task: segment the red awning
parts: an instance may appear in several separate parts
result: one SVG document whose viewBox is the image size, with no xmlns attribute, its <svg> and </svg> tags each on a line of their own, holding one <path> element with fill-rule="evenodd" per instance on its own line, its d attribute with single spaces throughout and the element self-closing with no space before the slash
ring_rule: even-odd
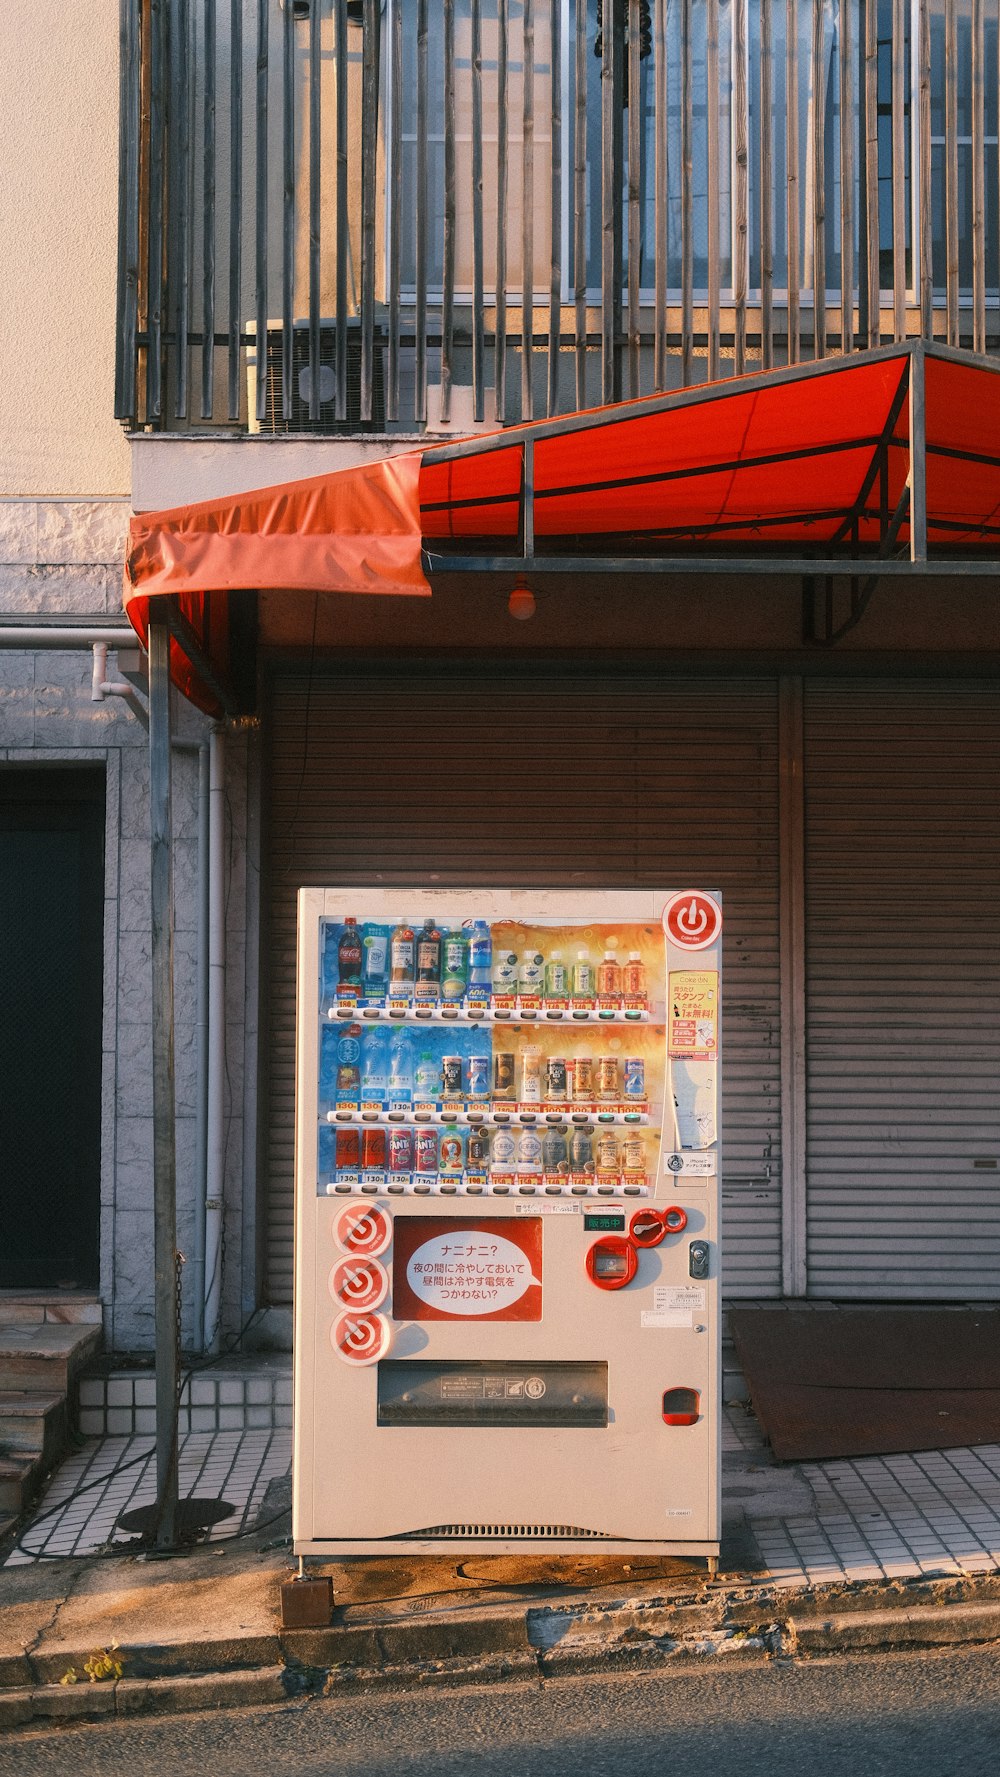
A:
<svg viewBox="0 0 1000 1777">
<path fill-rule="evenodd" d="M 225 594 L 238 588 L 315 593 L 428 594 L 421 547 L 433 567 L 514 571 L 520 566 L 640 559 L 665 571 L 706 555 L 737 570 L 751 558 L 785 571 L 809 571 L 805 558 L 835 559 L 845 574 L 865 571 L 910 547 L 911 489 L 917 515 L 914 549 L 939 559 L 1000 557 L 1000 365 L 918 341 L 900 346 L 690 389 L 416 451 L 288 485 L 133 519 L 126 571 L 125 609 L 144 640 L 151 597 L 172 598 L 176 682 L 203 708 L 218 707 L 210 668 L 225 670 Z M 303 623 L 312 623 L 314 603 L 303 601 Z"/>
</svg>

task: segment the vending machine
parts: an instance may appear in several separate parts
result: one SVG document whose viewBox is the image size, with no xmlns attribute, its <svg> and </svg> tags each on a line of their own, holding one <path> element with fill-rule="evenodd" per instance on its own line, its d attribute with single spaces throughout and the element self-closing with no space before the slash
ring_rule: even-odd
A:
<svg viewBox="0 0 1000 1777">
<path fill-rule="evenodd" d="M 721 902 L 716 891 L 568 892 L 329 888 L 299 893 L 293 1546 L 299 1555 L 584 1550 L 718 1557 L 720 1528 L 719 1094 Z"/>
</svg>

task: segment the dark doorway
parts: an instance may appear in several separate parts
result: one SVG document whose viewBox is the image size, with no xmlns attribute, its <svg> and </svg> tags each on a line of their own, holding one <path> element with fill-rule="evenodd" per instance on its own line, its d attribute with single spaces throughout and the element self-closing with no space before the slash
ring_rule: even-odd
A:
<svg viewBox="0 0 1000 1777">
<path fill-rule="evenodd" d="M 0 769 L 0 980 L 4 1010 L 0 1019 L 0 1289 L 95 1289 L 99 1279 L 99 1259 L 105 786 L 103 770 Z"/>
</svg>

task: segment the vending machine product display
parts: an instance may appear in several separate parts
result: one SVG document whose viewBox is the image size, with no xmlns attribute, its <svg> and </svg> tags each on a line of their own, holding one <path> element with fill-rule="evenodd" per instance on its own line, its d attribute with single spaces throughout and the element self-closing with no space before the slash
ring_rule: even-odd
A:
<svg viewBox="0 0 1000 1777">
<path fill-rule="evenodd" d="M 583 1549 L 718 1556 L 720 1506 L 719 1103 L 721 900 L 715 891 L 386 890 L 330 887 L 299 892 L 293 1546 L 299 1554 Z"/>
</svg>

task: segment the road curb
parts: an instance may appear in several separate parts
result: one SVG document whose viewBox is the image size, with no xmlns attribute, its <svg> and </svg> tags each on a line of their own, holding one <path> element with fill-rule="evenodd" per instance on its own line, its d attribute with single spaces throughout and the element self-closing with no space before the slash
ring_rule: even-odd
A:
<svg viewBox="0 0 1000 1777">
<path fill-rule="evenodd" d="M 720 1590 L 717 1595 L 528 1603 L 494 1611 L 287 1632 L 276 1635 L 116 1649 L 126 1675 L 103 1683 L 51 1683 L 51 1675 L 75 1664 L 68 1649 L 37 1663 L 34 1684 L 0 1689 L 0 1730 L 12 1731 L 42 1721 L 61 1722 L 257 1707 L 361 1692 L 496 1683 L 515 1678 L 553 1678 L 584 1672 L 639 1670 L 713 1659 L 733 1664 L 1000 1642 L 1000 1601 L 991 1575 L 981 1597 L 953 1597 L 954 1582 L 925 1582 L 878 1591 L 872 1586 L 799 1595 L 749 1586 Z"/>
</svg>

